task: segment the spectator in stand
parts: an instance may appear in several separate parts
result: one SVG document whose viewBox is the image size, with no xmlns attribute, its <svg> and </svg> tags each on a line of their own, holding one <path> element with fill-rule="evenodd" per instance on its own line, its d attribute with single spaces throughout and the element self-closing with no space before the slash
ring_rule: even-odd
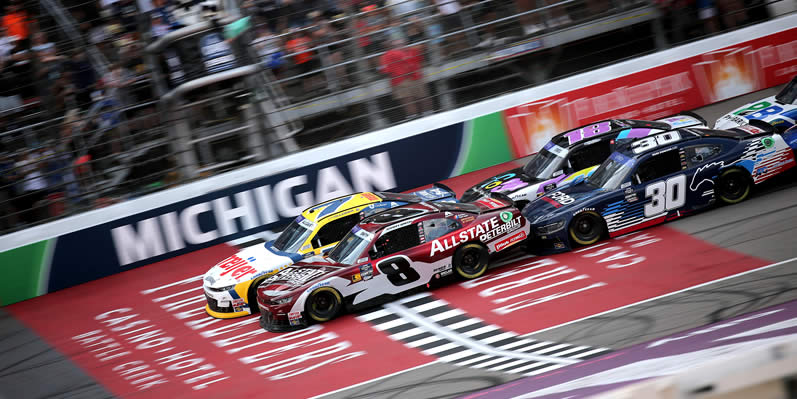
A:
<svg viewBox="0 0 797 399">
<path fill-rule="evenodd" d="M 442 20 L 443 34 L 448 34 L 452 32 L 462 30 L 464 27 L 461 14 L 462 6 L 457 0 L 433 0 L 437 6 L 441 20 Z M 445 37 L 442 51 L 444 56 L 450 56 L 460 52 L 468 48 L 464 33 L 460 32 Z"/>
<path fill-rule="evenodd" d="M 339 65 L 330 70 L 334 75 L 334 84 L 339 87 L 345 87 L 351 84 L 348 78 L 345 67 L 338 64 L 343 63 L 343 49 L 346 37 L 343 32 L 328 19 L 324 17 L 320 11 L 315 11 L 310 14 L 313 19 L 315 29 L 312 30 L 314 45 L 321 47 L 319 52 L 322 59 L 321 65 L 325 67 Z"/>
<path fill-rule="evenodd" d="M 320 63 L 315 52 L 311 48 L 312 41 L 304 30 L 294 30 L 289 34 L 289 38 L 285 46 L 288 53 L 293 55 L 293 61 L 303 76 L 301 77 L 304 95 L 308 95 L 312 92 L 320 88 L 322 84 L 318 70 Z"/>
<path fill-rule="evenodd" d="M 42 173 L 43 164 L 41 160 L 43 154 L 39 148 L 35 150 L 30 150 L 24 154 L 20 154 L 15 165 L 17 183 L 20 195 L 15 198 L 15 208 L 22 210 L 26 210 L 22 215 L 22 220 L 29 224 L 38 221 L 41 217 L 40 201 L 44 199 L 48 193 L 46 180 Z"/>
<path fill-rule="evenodd" d="M 282 74 L 282 68 L 284 64 L 283 55 L 280 38 L 274 35 L 270 28 L 266 27 L 259 27 L 257 36 L 253 42 L 253 44 L 263 65 L 272 71 L 273 74 L 279 79 Z"/>
<path fill-rule="evenodd" d="M 364 56 L 371 56 L 378 53 L 383 47 L 384 34 L 380 31 L 386 27 L 387 20 L 378 9 L 376 5 L 372 4 L 362 8 L 363 14 L 359 14 L 356 18 L 355 23 L 355 27 L 358 38 L 358 46 L 362 51 Z M 372 68 L 376 68 L 379 60 L 375 57 L 371 57 L 368 62 Z"/>
<path fill-rule="evenodd" d="M 84 51 L 80 50 L 74 50 L 70 62 L 70 70 L 77 104 L 81 109 L 86 110 L 89 108 L 92 102 L 92 93 L 95 89 L 96 77 L 95 71 L 88 60 Z"/>
<path fill-rule="evenodd" d="M 14 174 L 14 161 L 12 155 L 6 151 L 0 151 L 0 232 L 13 228 L 18 222 L 17 211 L 14 205 L 16 193 L 12 177 Z"/>
<path fill-rule="evenodd" d="M 151 35 L 154 41 L 162 36 L 166 35 L 170 30 L 169 26 L 164 23 L 161 15 L 153 13 L 151 19 Z"/>
<path fill-rule="evenodd" d="M 422 66 L 423 58 L 419 48 L 413 46 L 405 47 L 402 39 L 391 41 L 391 48 L 380 57 L 381 70 L 390 77 L 393 97 L 401 104 L 408 118 L 414 118 L 432 112 L 432 103 L 423 77 Z"/>
<path fill-rule="evenodd" d="M 12 76 L 15 93 L 21 97 L 23 101 L 33 99 L 36 95 L 36 88 L 34 84 L 34 66 L 32 60 L 32 54 L 27 45 L 27 41 L 18 39 L 14 41 L 14 48 L 10 51 L 9 60 L 6 64 L 6 67 Z"/>
<path fill-rule="evenodd" d="M 404 26 L 408 44 L 418 45 L 417 43 L 426 39 L 426 37 L 423 24 L 418 16 L 412 16 L 408 18 L 409 23 Z"/>
<path fill-rule="evenodd" d="M 29 35 L 29 28 L 30 20 L 22 5 L 20 0 L 13 0 L 6 8 L 6 12 L 2 19 L 2 25 L 7 31 L 9 36 L 15 36 L 21 40 L 26 41 Z"/>
<path fill-rule="evenodd" d="M 119 90 L 131 84 L 134 80 L 134 76 L 126 69 L 119 62 L 112 64 L 107 73 L 103 77 L 101 82 L 105 92 L 105 96 L 115 98 L 124 103 Z"/>
<path fill-rule="evenodd" d="M 717 0 L 717 4 L 719 11 L 722 16 L 722 19 L 725 29 L 732 29 L 740 26 L 746 23 L 747 19 L 747 13 L 744 2 L 741 0 Z"/>
<path fill-rule="evenodd" d="M 57 54 L 56 47 L 54 43 L 48 41 L 46 35 L 42 32 L 38 32 L 33 35 L 33 46 L 31 49 L 34 55 L 36 64 L 35 73 L 39 88 L 39 97 L 41 97 L 49 110 L 56 109 L 53 87 L 62 73 L 62 63 L 65 58 Z"/>
<path fill-rule="evenodd" d="M 703 24 L 704 34 L 712 34 L 719 31 L 719 26 L 717 10 L 713 0 L 697 0 L 698 16 Z"/>
</svg>

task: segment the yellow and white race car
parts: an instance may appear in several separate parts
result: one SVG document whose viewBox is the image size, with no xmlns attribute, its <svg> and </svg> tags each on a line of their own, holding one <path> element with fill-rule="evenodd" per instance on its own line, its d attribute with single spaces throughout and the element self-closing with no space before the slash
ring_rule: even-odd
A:
<svg viewBox="0 0 797 399">
<path fill-rule="evenodd" d="M 204 275 L 203 284 L 205 295 L 207 300 L 206 311 L 209 315 L 218 318 L 235 318 L 259 312 L 256 303 L 256 289 L 261 281 L 292 264 L 308 256 L 319 255 L 331 249 L 363 218 L 398 206 L 425 201 L 439 201 L 456 202 L 456 194 L 450 188 L 438 183 L 431 188 L 407 194 L 387 192 L 361 192 L 330 200 L 304 210 L 275 240 L 249 247 L 215 265 Z"/>
</svg>

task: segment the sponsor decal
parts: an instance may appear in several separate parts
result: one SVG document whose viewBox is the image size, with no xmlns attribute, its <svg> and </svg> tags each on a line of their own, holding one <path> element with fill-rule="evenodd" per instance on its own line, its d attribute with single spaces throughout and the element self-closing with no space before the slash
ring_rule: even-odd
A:
<svg viewBox="0 0 797 399">
<path fill-rule="evenodd" d="M 525 239 L 527 236 L 524 230 L 510 237 L 500 241 L 495 244 L 495 249 L 497 252 L 502 250 Z"/>
<path fill-rule="evenodd" d="M 771 137 L 764 137 L 766 138 L 762 138 L 761 141 L 762 145 L 766 148 L 771 148 L 774 144 L 774 139 Z"/>
<path fill-rule="evenodd" d="M 624 190 L 625 200 L 628 202 L 635 202 L 639 199 L 638 198 L 634 189 L 630 187 L 629 187 Z"/>
<path fill-rule="evenodd" d="M 432 242 L 430 256 L 434 256 L 437 253 L 441 253 L 456 247 L 465 242 L 473 240 L 477 238 L 483 242 L 490 241 L 503 234 L 508 233 L 520 228 L 522 216 L 519 216 L 506 223 L 499 223 L 499 217 L 493 217 L 483 222 L 442 239 L 437 239 Z"/>
<path fill-rule="evenodd" d="M 490 209 L 499 209 L 507 206 L 506 205 L 506 204 L 501 201 L 491 198 L 484 198 L 477 201 L 476 202 Z"/>
<path fill-rule="evenodd" d="M 580 213 L 584 212 L 593 211 L 594 213 L 595 209 L 596 208 L 582 208 L 573 213 L 573 217 L 574 216 Z"/>
<path fill-rule="evenodd" d="M 309 291 L 315 290 L 315 289 L 330 285 L 330 282 L 328 281 L 323 281 L 325 282 L 320 282 L 315 284 L 309 288 Z"/>
<path fill-rule="evenodd" d="M 473 215 L 467 214 L 457 214 L 457 219 L 460 220 L 461 223 L 466 224 L 471 222 L 475 220 L 475 218 Z"/>
<path fill-rule="evenodd" d="M 366 257 L 361 257 L 363 258 L 359 258 L 356 263 L 361 263 L 366 261 L 369 259 Z"/>
<path fill-rule="evenodd" d="M 512 219 L 513 217 L 512 212 L 506 211 L 500 213 L 500 219 L 505 223 L 509 223 Z"/>
<path fill-rule="evenodd" d="M 411 220 L 407 220 L 397 223 L 393 224 L 387 227 L 383 230 L 384 232 L 383 234 L 410 225 L 413 221 L 415 219 L 409 219 Z"/>
<path fill-rule="evenodd" d="M 374 194 L 369 192 L 363 192 L 361 195 L 366 199 L 370 201 L 379 202 L 381 201 L 381 198 Z"/>
<path fill-rule="evenodd" d="M 357 282 L 362 281 L 362 275 L 359 273 L 355 273 L 355 274 L 351 276 L 351 279 L 352 283 L 356 283 Z"/>
<path fill-rule="evenodd" d="M 373 233 L 367 231 L 358 226 L 355 226 L 352 230 L 353 233 L 358 237 L 364 240 L 368 241 L 372 240 L 374 236 Z"/>
<path fill-rule="evenodd" d="M 557 241 L 558 242 L 554 242 L 553 245 L 554 249 L 564 249 L 565 247 L 564 243 Z"/>
<path fill-rule="evenodd" d="M 266 284 L 282 280 L 287 282 L 289 285 L 300 286 L 316 277 L 324 274 L 324 271 L 320 269 L 308 268 L 289 268 L 265 280 L 260 284 Z"/>
<path fill-rule="evenodd" d="M 425 233 L 423 228 L 421 224 L 418 224 L 417 227 L 418 227 L 418 231 L 419 239 L 421 243 L 425 243 L 426 241 Z"/>
<path fill-rule="evenodd" d="M 248 264 L 247 260 L 242 259 L 235 254 L 218 265 L 224 271 L 219 274 L 222 276 L 231 275 L 232 278 L 237 280 L 246 275 L 256 273 L 256 269 Z"/>
<path fill-rule="evenodd" d="M 453 273 L 453 268 L 451 264 L 447 264 L 440 267 L 434 269 L 433 271 L 436 275 L 437 278 L 448 275 Z"/>
<path fill-rule="evenodd" d="M 362 280 L 368 280 L 372 278 L 373 276 L 373 268 L 370 262 L 366 264 L 362 265 L 359 267 Z"/>
<path fill-rule="evenodd" d="M 296 219 L 297 223 L 301 226 L 309 230 L 314 230 L 316 226 L 316 224 L 305 218 L 299 215 Z"/>
<path fill-rule="evenodd" d="M 575 199 L 565 193 L 560 191 L 556 191 L 548 195 L 548 199 L 549 198 L 562 205 L 567 205 L 572 203 L 575 202 Z"/>
<path fill-rule="evenodd" d="M 289 324 L 293 326 L 300 325 L 302 317 L 301 312 L 289 312 L 288 314 Z"/>
</svg>

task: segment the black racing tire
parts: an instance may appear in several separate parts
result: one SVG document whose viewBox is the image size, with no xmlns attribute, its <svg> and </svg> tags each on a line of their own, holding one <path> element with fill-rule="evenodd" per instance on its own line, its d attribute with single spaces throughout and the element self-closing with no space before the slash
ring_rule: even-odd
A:
<svg viewBox="0 0 797 399">
<path fill-rule="evenodd" d="M 606 227 L 604 220 L 597 213 L 590 211 L 580 213 L 573 217 L 569 225 L 568 230 L 570 238 L 575 244 L 584 246 L 593 244 L 600 240 L 605 235 Z"/>
<path fill-rule="evenodd" d="M 458 248 L 453 257 L 452 263 L 457 274 L 464 279 L 471 279 L 480 277 L 486 272 L 489 262 L 489 251 L 483 244 L 475 242 L 465 244 Z"/>
<path fill-rule="evenodd" d="M 752 190 L 752 180 L 747 171 L 737 168 L 727 169 L 721 173 L 717 180 L 714 188 L 716 197 L 722 202 L 726 204 L 733 204 L 741 202 L 748 198 Z"/>
<path fill-rule="evenodd" d="M 305 310 L 308 318 L 316 322 L 325 322 L 330 320 L 336 316 L 340 311 L 343 305 L 341 294 L 333 288 L 328 287 L 321 287 L 313 291 L 308 297 L 306 301 Z"/>
<path fill-rule="evenodd" d="M 260 284 L 265 278 L 265 276 L 254 280 L 248 289 L 247 294 L 247 299 L 251 314 L 260 314 L 260 309 L 257 303 L 257 288 Z"/>
</svg>

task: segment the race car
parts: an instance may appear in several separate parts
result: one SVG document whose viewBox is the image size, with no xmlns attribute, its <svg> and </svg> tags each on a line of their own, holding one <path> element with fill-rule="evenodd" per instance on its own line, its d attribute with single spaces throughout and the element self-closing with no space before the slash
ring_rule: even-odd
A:
<svg viewBox="0 0 797 399">
<path fill-rule="evenodd" d="M 768 97 L 753 103 L 749 103 L 717 119 L 714 126 L 715 129 L 726 129 L 746 124 L 751 120 L 762 120 L 774 126 L 779 132 L 783 132 L 792 126 L 797 122 L 797 75 L 776 95 Z"/>
<path fill-rule="evenodd" d="M 711 205 L 717 200 L 727 204 L 739 203 L 749 197 L 753 187 L 795 166 L 794 152 L 781 135 L 775 132 L 773 126 L 760 122 L 725 131 L 719 130 L 689 128 L 662 133 L 629 143 L 614 153 L 589 177 L 582 182 L 546 194 L 538 200 L 527 205 L 521 212 L 531 223 L 531 233 L 528 247 L 536 254 L 566 251 L 577 245 L 590 245 L 607 236 L 613 237 L 684 216 Z"/>
<path fill-rule="evenodd" d="M 610 119 L 598 122 L 556 135 L 521 168 L 513 169 L 492 177 L 466 190 L 460 199 L 464 202 L 472 201 L 491 192 L 496 192 L 504 194 L 515 200 L 519 208 L 548 191 L 582 180 L 590 174 L 612 153 L 615 143 L 627 139 L 636 139 L 682 127 L 706 126 L 706 121 L 696 114 L 685 113 L 656 121 Z"/>
<path fill-rule="evenodd" d="M 387 192 L 361 192 L 330 200 L 316 205 L 305 210 L 283 230 L 276 240 L 246 248 L 212 267 L 203 277 L 203 286 L 207 302 L 205 309 L 209 315 L 218 318 L 235 318 L 255 313 L 259 310 L 254 306 L 257 286 L 263 279 L 308 256 L 323 253 L 333 248 L 336 243 L 362 219 L 370 215 L 399 206 L 426 201 L 456 201 L 455 192 L 440 183 L 430 188 L 407 194 Z"/>
<path fill-rule="evenodd" d="M 395 208 L 367 218 L 354 227 L 326 257 L 313 257 L 297 263 L 264 280 L 258 288 L 258 304 L 261 310 L 260 325 L 270 331 L 285 331 L 332 319 L 344 308 L 351 310 L 371 305 L 414 289 L 421 289 L 437 279 L 454 274 L 462 278 L 471 279 L 482 276 L 487 270 L 490 254 L 504 250 L 525 240 L 529 232 L 527 223 L 511 200 L 504 196 L 497 198 L 486 197 L 471 203 L 418 203 Z"/>
</svg>

